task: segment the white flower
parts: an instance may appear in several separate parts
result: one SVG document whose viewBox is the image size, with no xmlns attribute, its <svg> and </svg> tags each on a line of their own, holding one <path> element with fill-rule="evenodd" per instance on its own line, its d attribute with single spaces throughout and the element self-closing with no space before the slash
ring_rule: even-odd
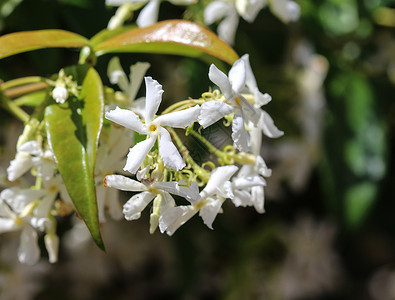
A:
<svg viewBox="0 0 395 300">
<path fill-rule="evenodd" d="M 58 86 L 54 88 L 52 92 L 52 95 L 56 102 L 62 104 L 67 100 L 68 96 L 68 92 L 66 88 L 62 86 Z"/>
<path fill-rule="evenodd" d="M 125 108 L 132 108 L 139 113 L 143 110 L 145 101 L 144 97 L 137 99 L 136 100 L 136 96 L 141 85 L 145 74 L 150 66 L 150 64 L 146 62 L 138 62 L 130 67 L 129 79 L 122 68 L 118 57 L 113 57 L 110 61 L 108 66 L 107 73 L 111 84 L 117 84 L 122 91 L 128 98 L 128 102 Z"/>
<path fill-rule="evenodd" d="M 147 139 L 136 144 L 129 152 L 124 170 L 134 174 L 141 165 L 144 159 L 153 146 L 158 136 L 159 138 L 159 152 L 163 161 L 165 166 L 173 169 L 180 170 L 185 166 L 181 156 L 172 141 L 169 132 L 163 126 L 168 126 L 178 128 L 184 128 L 196 121 L 200 112 L 200 106 L 195 106 L 182 111 L 174 112 L 154 118 L 162 99 L 162 86 L 155 80 L 150 77 L 145 77 L 146 87 L 146 104 L 144 114 L 144 124 L 133 111 L 118 108 L 105 114 L 105 117 L 110 120 L 139 133 L 147 135 Z"/>
<path fill-rule="evenodd" d="M 266 5 L 266 0 L 238 0 L 234 3 L 225 1 L 213 1 L 205 8 L 204 13 L 204 20 L 207 25 L 211 25 L 218 20 L 223 19 L 219 24 L 217 29 L 219 37 L 226 42 L 231 45 L 234 43 L 236 32 L 239 22 L 239 15 L 248 22 L 252 23 L 255 19 L 260 10 Z"/>
<path fill-rule="evenodd" d="M 106 189 L 103 185 L 103 179 L 106 175 L 118 172 L 122 172 L 122 169 L 125 164 L 126 156 L 129 148 L 130 142 L 133 138 L 133 132 L 124 127 L 116 126 L 111 126 L 108 131 L 104 128 L 101 133 L 101 137 L 99 146 L 97 152 L 95 172 L 95 179 L 99 217 L 99 222 L 106 222 L 105 210 L 107 210 L 112 219 L 118 220 L 122 218 L 122 209 L 119 201 L 118 190 L 114 189 Z"/>
<path fill-rule="evenodd" d="M 31 205 L 34 201 L 43 196 L 45 192 L 41 190 L 22 189 L 16 188 L 10 188 L 2 191 L 0 195 L 0 233 L 21 230 L 20 243 L 18 251 L 18 258 L 20 262 L 31 265 L 37 262 L 40 255 L 40 251 L 37 242 L 38 237 L 37 234 L 36 229 L 45 230 L 45 223 L 49 223 L 49 220 L 45 218 L 38 218 L 31 215 Z"/>
<path fill-rule="evenodd" d="M 128 3 L 132 3 L 146 5 L 141 11 L 136 21 L 137 25 L 140 27 L 146 27 L 155 24 L 158 20 L 159 8 L 161 0 L 106 0 L 106 5 L 117 6 Z M 169 0 L 172 4 L 177 5 L 189 5 L 196 2 L 196 0 Z M 133 9 L 138 9 L 139 7 L 137 6 Z"/>
<path fill-rule="evenodd" d="M 123 212 L 126 220 L 135 220 L 140 218 L 142 210 L 158 195 L 162 195 L 164 200 L 161 204 L 162 209 L 170 206 L 174 206 L 174 201 L 169 193 L 180 196 L 190 201 L 196 200 L 199 196 L 198 191 L 198 187 L 196 182 L 191 183 L 190 187 L 184 186 L 182 182 L 171 182 L 143 181 L 144 183 L 137 181 L 121 175 L 108 175 L 105 179 L 105 186 L 111 187 L 125 191 L 136 191 L 140 192 L 129 199 L 124 205 Z"/>
<path fill-rule="evenodd" d="M 201 191 L 197 200 L 189 200 L 192 205 L 184 206 L 170 207 L 162 213 L 159 222 L 159 227 L 162 233 L 166 231 L 167 235 L 172 235 L 176 230 L 198 212 L 207 226 L 212 230 L 212 224 L 215 218 L 220 211 L 222 204 L 226 198 L 233 198 L 231 182 L 229 180 L 238 169 L 236 166 L 224 166 L 216 168 L 212 173 L 209 180 L 205 188 Z"/>
<path fill-rule="evenodd" d="M 48 150 L 44 151 L 41 147 L 39 142 L 35 141 L 28 141 L 19 147 L 16 155 L 15 159 L 10 162 L 10 166 L 7 168 L 8 178 L 11 181 L 13 181 L 21 176 L 34 166 L 36 167 L 37 171 L 37 175 L 41 177 L 44 181 L 49 179 L 53 177 L 55 167 L 54 158 L 52 152 Z"/>
</svg>

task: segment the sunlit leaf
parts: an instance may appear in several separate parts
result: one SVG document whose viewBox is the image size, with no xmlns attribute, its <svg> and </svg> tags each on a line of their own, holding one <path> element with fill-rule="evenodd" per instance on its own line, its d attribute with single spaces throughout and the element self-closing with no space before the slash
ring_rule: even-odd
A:
<svg viewBox="0 0 395 300">
<path fill-rule="evenodd" d="M 82 36 L 74 33 L 62 30 L 38 30 L 36 31 L 30 31 L 18 32 L 4 35 L 0 37 L 0 59 L 6 57 L 16 54 L 38 49 L 63 47 L 68 48 L 80 48 L 88 44 L 88 40 Z"/>
<path fill-rule="evenodd" d="M 16 99 L 13 102 L 19 106 L 28 106 L 35 107 L 39 105 L 46 99 L 47 95 L 47 91 L 43 90 L 35 92 L 23 96 Z"/>
<path fill-rule="evenodd" d="M 127 31 L 95 45 L 94 50 L 98 56 L 108 53 L 121 52 L 138 52 L 153 53 L 170 54 L 197 57 L 204 59 L 208 56 L 216 57 L 230 64 L 237 60 L 238 56 L 233 49 L 212 32 L 205 28 L 197 24 L 188 21 L 180 20 L 172 20 L 168 21 L 163 21 L 148 27 L 131 29 Z"/>
<path fill-rule="evenodd" d="M 100 248 L 104 249 L 103 241 L 100 234 L 94 175 L 94 167 L 96 150 L 98 139 L 102 125 L 103 107 L 103 93 L 102 84 L 98 75 L 93 68 L 86 70 L 85 66 L 81 66 L 67 70 L 69 74 L 74 72 L 81 80 L 81 76 L 86 71 L 86 75 L 82 83 L 81 99 L 71 96 L 65 104 L 61 105 L 55 103 L 47 107 L 45 111 L 45 121 L 49 144 L 55 156 L 58 168 L 65 184 L 68 192 L 75 206 L 78 213 L 83 219 L 96 243 Z"/>
</svg>

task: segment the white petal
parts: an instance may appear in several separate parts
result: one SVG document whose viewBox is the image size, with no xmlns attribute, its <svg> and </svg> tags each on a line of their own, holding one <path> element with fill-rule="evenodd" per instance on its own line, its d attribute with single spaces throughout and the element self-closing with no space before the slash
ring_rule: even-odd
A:
<svg viewBox="0 0 395 300">
<path fill-rule="evenodd" d="M 162 85 L 161 85 L 155 80 L 150 77 L 145 77 L 146 91 L 146 95 L 145 116 L 144 114 L 146 124 L 150 124 L 158 110 L 159 107 L 162 100 L 162 95 L 164 91 L 163 92 Z"/>
<path fill-rule="evenodd" d="M 157 195 L 149 192 L 143 192 L 135 195 L 124 204 L 123 209 L 123 213 L 126 220 L 135 220 L 141 217 L 141 213 L 144 209 L 149 203 L 149 202 Z"/>
<path fill-rule="evenodd" d="M 254 91 L 251 91 L 254 93 L 255 107 L 260 107 L 269 103 L 272 99 L 272 98 L 268 93 L 262 94 L 257 87 Z"/>
<path fill-rule="evenodd" d="M 251 192 L 252 201 L 257 212 L 259 213 L 263 213 L 265 212 L 264 205 L 264 187 L 262 186 L 254 186 L 256 187 L 252 187 Z"/>
<path fill-rule="evenodd" d="M 196 182 L 192 182 L 190 186 L 191 187 L 186 186 L 182 186 L 181 183 L 177 182 L 157 182 L 152 185 L 152 187 L 160 189 L 172 194 L 180 196 L 190 201 L 194 201 L 198 199 L 199 197 L 199 193 L 198 186 Z"/>
<path fill-rule="evenodd" d="M 298 19 L 300 15 L 300 8 L 298 4 L 293 1 L 287 0 L 278 0 L 274 1 L 270 1 L 270 7 L 273 13 L 281 20 L 286 23 L 290 21 L 294 21 Z"/>
<path fill-rule="evenodd" d="M 105 113 L 105 118 L 125 127 L 126 127 L 137 132 L 141 134 L 147 134 L 148 132 L 138 116 L 132 111 L 126 109 L 122 109 L 116 106 L 115 110 L 111 110 L 110 112 Z"/>
<path fill-rule="evenodd" d="M 55 234 L 46 234 L 44 238 L 45 246 L 47 250 L 49 257 L 49 262 L 52 263 L 56 263 L 58 259 L 59 239 L 59 237 Z"/>
<path fill-rule="evenodd" d="M 6 189 L 1 192 L 0 197 L 6 201 L 8 205 L 10 205 L 13 211 L 17 213 L 22 213 L 23 209 L 31 202 L 44 196 L 46 192 L 44 190 L 22 189 L 15 187 Z"/>
<path fill-rule="evenodd" d="M 232 13 L 233 7 L 234 6 L 230 3 L 222 1 L 214 1 L 209 3 L 206 7 L 204 11 L 204 20 L 207 25 L 211 25 L 212 24 L 216 21 L 225 17 Z"/>
<path fill-rule="evenodd" d="M 130 85 L 128 93 L 130 102 L 132 103 L 134 101 L 139 89 L 141 85 L 145 74 L 150 66 L 150 64 L 146 62 L 137 62 L 137 63 L 131 66 L 130 69 Z"/>
<path fill-rule="evenodd" d="M 203 128 L 205 128 L 213 124 L 225 116 L 229 114 L 233 111 L 233 107 L 225 103 L 218 101 L 212 100 L 206 102 L 202 104 L 200 113 L 198 117 L 199 124 L 203 126 Z"/>
<path fill-rule="evenodd" d="M 18 250 L 18 258 L 21 263 L 25 263 L 26 264 L 31 265 L 35 264 L 38 260 L 40 256 L 40 250 L 37 244 L 37 240 L 38 238 L 37 234 L 35 230 L 29 226 L 25 226 L 21 233 L 19 249 Z"/>
<path fill-rule="evenodd" d="M 175 128 L 184 128 L 191 125 L 192 123 L 197 121 L 201 109 L 199 105 L 180 111 L 174 112 L 159 116 L 151 123 L 156 124 L 163 126 L 169 126 Z"/>
<path fill-rule="evenodd" d="M 230 45 L 234 44 L 236 34 L 239 22 L 239 17 L 235 9 L 218 25 L 217 29 L 218 35 L 222 40 L 223 40 Z"/>
<path fill-rule="evenodd" d="M 243 59 L 238 59 L 233 65 L 229 72 L 229 82 L 231 83 L 232 89 L 238 95 L 245 86 L 246 78 L 246 68 Z"/>
<path fill-rule="evenodd" d="M 15 220 L 7 218 L 1 218 L 0 216 L 0 233 L 8 232 L 20 229 L 21 228 L 15 221 Z M 1 215 L 1 211 L 0 213 Z"/>
<path fill-rule="evenodd" d="M 159 151 L 160 154 L 165 166 L 169 168 L 174 169 L 178 171 L 182 169 L 185 165 L 185 164 L 180 154 L 175 146 L 171 140 L 171 138 L 169 132 L 165 129 L 161 127 L 158 129 L 160 130 Z"/>
<path fill-rule="evenodd" d="M 169 236 L 173 235 L 175 231 L 193 216 L 197 213 L 197 210 L 191 205 L 187 206 L 181 206 L 169 208 L 160 216 L 159 221 L 159 227 L 161 232 L 166 232 Z"/>
<path fill-rule="evenodd" d="M 125 191 L 146 191 L 147 189 L 145 185 L 137 181 L 127 177 L 120 175 L 107 175 L 104 180 L 105 184 L 103 185 Z"/>
<path fill-rule="evenodd" d="M 269 114 L 262 110 L 261 111 L 261 117 L 259 121 L 259 126 L 262 130 L 265 135 L 271 138 L 274 138 L 282 136 L 284 133 L 284 132 L 280 130 L 274 125 L 274 121 L 273 120 L 270 116 Z"/>
<path fill-rule="evenodd" d="M 141 165 L 147 155 L 155 143 L 157 137 L 155 136 L 151 136 L 151 137 L 143 141 L 138 143 L 132 148 L 130 150 L 127 157 L 127 161 L 125 166 L 122 170 L 130 172 L 131 174 L 135 174 Z"/>
<path fill-rule="evenodd" d="M 239 177 L 235 178 L 232 180 L 232 184 L 234 189 L 246 189 L 250 187 L 257 186 L 264 186 L 266 185 L 266 181 L 260 176 L 254 175 L 256 176 Z"/>
<path fill-rule="evenodd" d="M 55 162 L 51 160 L 40 158 L 42 157 L 33 157 L 32 160 L 37 170 L 37 175 L 41 177 L 44 181 L 48 181 L 49 180 L 54 176 L 55 168 Z"/>
<path fill-rule="evenodd" d="M 129 82 L 127 77 L 121 66 L 120 62 L 119 57 L 113 57 L 109 62 L 107 71 L 107 75 L 109 79 L 111 84 L 117 84 L 124 93 L 128 93 L 129 87 Z"/>
<path fill-rule="evenodd" d="M 212 64 L 209 69 L 209 76 L 210 80 L 220 88 L 226 99 L 231 100 L 235 97 L 234 96 L 232 89 L 231 84 L 227 76 L 214 65 Z"/>
<path fill-rule="evenodd" d="M 53 193 L 47 193 L 47 195 L 45 195 L 34 210 L 34 215 L 37 217 L 42 218 L 47 217 L 50 210 L 54 202 L 57 192 Z"/>
<path fill-rule="evenodd" d="M 225 182 L 229 180 L 232 175 L 238 170 L 238 167 L 237 167 L 233 165 L 229 165 L 231 166 L 227 166 L 219 167 L 213 170 L 210 176 L 210 178 L 206 186 L 201 192 L 200 194 L 202 198 L 205 198 L 216 193 L 218 188 L 220 188 Z"/>
<path fill-rule="evenodd" d="M 136 21 L 137 25 L 140 27 L 146 27 L 155 24 L 158 20 L 159 9 L 160 1 L 158 0 L 150 0 L 146 6 L 142 9 Z"/>
<path fill-rule="evenodd" d="M 245 69 L 246 73 L 245 83 L 248 88 L 251 91 L 249 92 L 253 92 L 257 86 L 256 80 L 251 67 L 249 60 L 249 56 L 248 54 L 244 54 L 241 58 L 243 61 L 245 65 Z"/>
<path fill-rule="evenodd" d="M 232 124 L 232 138 L 234 142 L 235 147 L 240 151 L 245 152 L 249 152 L 249 136 L 245 128 L 244 120 L 241 114 L 242 113 L 237 112 L 234 116 Z"/>
<path fill-rule="evenodd" d="M 254 21 L 258 14 L 261 9 L 266 6 L 267 3 L 266 0 L 250 0 L 249 2 L 248 0 L 248 5 L 246 10 L 242 16 L 246 21 L 251 23 Z"/>
<path fill-rule="evenodd" d="M 203 206 L 200 210 L 199 214 L 202 218 L 205 225 L 206 224 L 211 230 L 212 228 L 213 230 L 212 225 L 213 222 L 220 210 L 223 202 L 218 199 L 214 199 L 216 200 L 210 201 Z"/>
<path fill-rule="evenodd" d="M 32 155 L 40 155 L 42 154 L 42 150 L 40 144 L 36 141 L 29 141 L 17 148 L 18 152 L 26 152 Z"/>
<path fill-rule="evenodd" d="M 253 204 L 253 203 L 251 199 L 251 194 L 246 190 L 235 190 L 234 193 L 234 198 L 230 200 L 234 203 L 234 205 L 237 207 L 243 206 L 241 207 L 252 206 Z"/>
<path fill-rule="evenodd" d="M 261 156 L 257 156 L 256 158 L 255 167 L 256 171 L 257 169 L 258 174 L 259 174 L 266 177 L 270 177 L 272 172 L 271 169 L 268 168 L 265 162 Z"/>
<path fill-rule="evenodd" d="M 7 169 L 8 179 L 9 181 L 13 181 L 15 180 L 24 174 L 30 169 L 33 167 L 33 163 L 31 155 L 25 152 L 17 152 L 16 155 L 15 159 L 10 162 L 10 166 Z"/>
</svg>

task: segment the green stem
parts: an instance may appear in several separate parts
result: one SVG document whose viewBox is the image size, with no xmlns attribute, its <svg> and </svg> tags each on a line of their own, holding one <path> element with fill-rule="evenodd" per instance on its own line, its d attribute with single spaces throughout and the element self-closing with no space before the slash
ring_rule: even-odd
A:
<svg viewBox="0 0 395 300">
<path fill-rule="evenodd" d="M 203 168 L 198 165 L 189 154 L 189 152 L 173 128 L 168 127 L 167 130 L 169 131 L 173 138 L 181 154 L 186 162 L 191 165 L 191 166 L 198 176 L 202 181 L 207 182 L 210 176 L 210 172 Z"/>
<path fill-rule="evenodd" d="M 28 114 L 18 106 L 14 103 L 0 91 L 0 104 L 3 108 L 7 110 L 17 118 L 23 122 L 25 123 L 28 122 L 29 118 L 30 118 Z"/>
<path fill-rule="evenodd" d="M 205 100 L 201 99 L 190 99 L 186 100 L 180 101 L 170 106 L 162 112 L 162 115 L 165 114 L 175 111 L 177 111 L 181 110 L 181 107 L 185 106 L 185 108 L 196 105 L 197 104 L 201 104 L 205 102 Z"/>
<path fill-rule="evenodd" d="M 0 89 L 4 91 L 8 89 L 17 87 L 23 85 L 42 82 L 46 82 L 46 79 L 42 77 L 38 76 L 27 76 L 29 77 L 25 77 L 12 80 L 5 82 L 0 84 Z"/>
</svg>

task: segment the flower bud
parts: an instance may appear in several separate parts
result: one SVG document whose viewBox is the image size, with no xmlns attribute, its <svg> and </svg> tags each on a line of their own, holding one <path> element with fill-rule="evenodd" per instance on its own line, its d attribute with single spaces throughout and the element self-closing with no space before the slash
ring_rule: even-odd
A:
<svg viewBox="0 0 395 300">
<path fill-rule="evenodd" d="M 52 92 L 52 95 L 56 102 L 59 103 L 63 104 L 66 100 L 68 97 L 68 92 L 66 88 L 64 87 L 58 86 L 57 88 L 56 86 Z"/>
</svg>

